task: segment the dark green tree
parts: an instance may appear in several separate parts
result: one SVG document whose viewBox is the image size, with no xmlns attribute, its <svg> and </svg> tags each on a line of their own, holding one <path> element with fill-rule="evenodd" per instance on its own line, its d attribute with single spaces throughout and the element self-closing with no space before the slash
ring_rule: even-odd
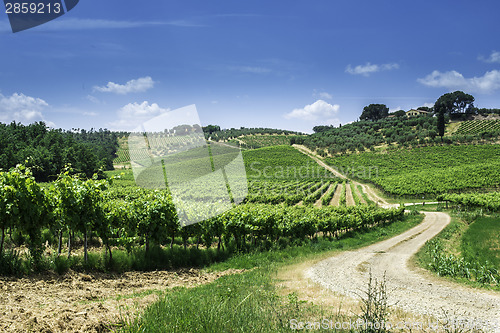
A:
<svg viewBox="0 0 500 333">
<path fill-rule="evenodd" d="M 445 120 L 444 111 L 442 110 L 440 111 L 439 112 L 437 118 L 437 129 L 438 135 L 442 137 L 444 136 L 445 128 Z"/>
<path fill-rule="evenodd" d="M 213 133 L 221 130 L 220 126 L 216 125 L 210 125 L 202 127 L 203 131 L 203 132 L 211 134 Z"/>
<path fill-rule="evenodd" d="M 375 121 L 387 117 L 389 113 L 389 109 L 386 105 L 382 104 L 371 104 L 369 105 L 364 107 L 363 111 L 360 117 L 360 120 L 368 120 Z"/>
<path fill-rule="evenodd" d="M 438 114 L 442 111 L 451 116 L 454 116 L 462 114 L 472 114 L 476 112 L 474 105 L 474 98 L 472 95 L 464 93 L 463 91 L 456 91 L 454 92 L 445 94 L 439 97 L 434 106 L 434 111 Z"/>
<path fill-rule="evenodd" d="M 397 117 L 402 117 L 406 116 L 406 112 L 403 110 L 399 110 L 397 111 L 390 114 L 392 114 Z"/>
</svg>

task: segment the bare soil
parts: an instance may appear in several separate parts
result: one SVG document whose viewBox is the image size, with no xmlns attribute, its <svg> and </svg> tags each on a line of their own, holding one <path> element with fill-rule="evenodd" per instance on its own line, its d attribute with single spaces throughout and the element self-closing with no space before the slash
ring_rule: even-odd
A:
<svg viewBox="0 0 500 333">
<path fill-rule="evenodd" d="M 350 184 L 346 184 L 346 206 L 355 206 L 355 202 L 353 197 Z"/>
<path fill-rule="evenodd" d="M 335 184 L 331 184 L 329 187 L 323 194 L 315 203 L 314 206 L 318 208 L 321 208 L 322 206 L 322 200 L 324 196 L 328 194 L 331 189 L 332 191 L 332 187 L 336 185 Z"/>
<path fill-rule="evenodd" d="M 338 184 L 333 197 L 330 203 L 330 205 L 335 206 L 339 206 L 340 202 L 340 200 L 341 194 L 343 190 L 343 184 Z"/>
<path fill-rule="evenodd" d="M 358 197 L 361 204 L 365 204 L 367 203 L 366 201 L 359 190 L 357 186 L 357 184 L 353 183 L 354 190 L 357 196 Z"/>
<path fill-rule="evenodd" d="M 230 270 L 222 272 L 207 273 L 194 268 L 174 271 L 128 272 L 120 275 L 108 274 L 84 274 L 71 271 L 63 276 L 59 276 L 55 273 L 47 273 L 22 279 L 0 277 L 0 332 L 105 332 L 118 328 L 125 322 L 134 318 L 138 311 L 142 310 L 155 301 L 170 288 L 177 287 L 191 287 L 211 282 L 224 275 L 238 273 L 242 270 Z"/>
</svg>

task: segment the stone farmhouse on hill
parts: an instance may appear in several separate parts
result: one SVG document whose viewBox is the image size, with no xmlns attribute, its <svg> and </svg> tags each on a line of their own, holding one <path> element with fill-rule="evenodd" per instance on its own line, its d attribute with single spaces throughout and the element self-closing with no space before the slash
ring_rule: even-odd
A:
<svg viewBox="0 0 500 333">
<path fill-rule="evenodd" d="M 427 115 L 430 113 L 427 111 L 417 109 L 419 110 L 416 110 L 413 109 L 406 112 L 407 117 L 418 116 L 423 115 Z"/>
</svg>

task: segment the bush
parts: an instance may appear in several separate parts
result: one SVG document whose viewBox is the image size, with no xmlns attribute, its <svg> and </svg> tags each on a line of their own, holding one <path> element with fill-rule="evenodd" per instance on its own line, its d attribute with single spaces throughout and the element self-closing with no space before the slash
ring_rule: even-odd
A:
<svg viewBox="0 0 500 333">
<path fill-rule="evenodd" d="M 24 270 L 23 260 L 19 256 L 19 252 L 15 251 L 5 251 L 0 254 L 0 275 L 15 275 L 20 276 L 28 272 L 23 272 Z"/>
</svg>

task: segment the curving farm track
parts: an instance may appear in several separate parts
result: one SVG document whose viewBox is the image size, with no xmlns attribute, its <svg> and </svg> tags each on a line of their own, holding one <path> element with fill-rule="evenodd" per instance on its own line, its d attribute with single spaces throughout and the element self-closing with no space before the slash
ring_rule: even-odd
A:
<svg viewBox="0 0 500 333">
<path fill-rule="evenodd" d="M 478 329 L 484 332 L 500 332 L 500 293 L 475 289 L 432 276 L 426 270 L 412 266 L 410 260 L 426 242 L 438 234 L 450 221 L 450 215 L 438 212 L 424 212 L 425 218 L 421 224 L 402 234 L 392 238 L 355 251 L 348 251 L 320 262 L 307 270 L 306 275 L 315 282 L 335 292 L 354 298 L 359 299 L 359 294 L 366 289 L 370 274 L 379 281 L 385 277 L 388 299 L 388 303 L 410 313 L 433 317 L 441 324 L 449 320 L 459 321 L 463 326 L 455 331 L 474 331 Z M 360 185 L 371 200 L 384 207 L 398 206 L 389 204 L 375 193 L 368 185 L 352 182 L 356 185 Z M 319 159 L 316 155 L 305 147 L 296 146 L 297 149 L 308 155 L 321 165 L 341 178 L 345 177 Z M 428 327 L 432 332 L 435 327 Z"/>
<path fill-rule="evenodd" d="M 431 277 L 422 269 L 410 267 L 409 263 L 410 259 L 426 242 L 440 232 L 449 223 L 450 218 L 447 214 L 436 212 L 426 212 L 423 223 L 404 233 L 392 238 L 355 251 L 344 252 L 339 255 L 325 260 L 310 268 L 307 272 L 308 277 L 314 281 L 331 290 L 357 299 L 360 291 L 365 290 L 368 282 L 370 271 L 373 277 L 380 281 L 386 276 L 386 284 L 389 304 L 394 304 L 398 307 L 408 312 L 424 315 L 429 315 L 438 319 L 444 320 L 444 311 L 448 312 L 447 318 L 465 321 L 470 325 L 484 327 L 484 332 L 500 332 L 500 293 L 477 290 L 444 280 Z"/>
</svg>

